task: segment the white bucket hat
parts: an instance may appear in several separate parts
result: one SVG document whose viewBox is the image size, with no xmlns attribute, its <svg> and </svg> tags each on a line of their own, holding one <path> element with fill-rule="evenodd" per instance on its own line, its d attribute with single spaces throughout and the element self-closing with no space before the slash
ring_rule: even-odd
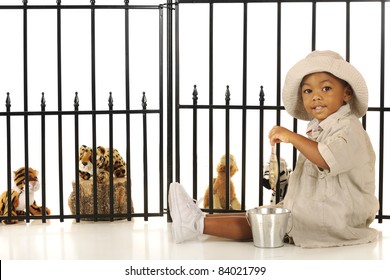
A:
<svg viewBox="0 0 390 280">
<path fill-rule="evenodd" d="M 366 114 L 368 106 L 368 91 L 366 83 L 363 77 L 359 71 L 337 53 L 332 51 L 314 51 L 305 58 L 294 65 L 287 73 L 282 93 L 283 100 L 285 108 L 289 114 L 295 118 L 303 120 L 310 120 L 313 118 L 305 110 L 300 90 L 300 85 L 302 80 L 306 75 L 318 72 L 327 72 L 347 82 L 352 87 L 353 95 L 349 103 L 351 107 L 351 111 L 359 118 Z"/>
</svg>

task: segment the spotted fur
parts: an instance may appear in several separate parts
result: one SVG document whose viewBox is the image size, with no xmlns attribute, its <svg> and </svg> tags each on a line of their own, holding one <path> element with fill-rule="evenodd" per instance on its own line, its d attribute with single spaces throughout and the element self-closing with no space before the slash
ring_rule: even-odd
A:
<svg viewBox="0 0 390 280">
<path fill-rule="evenodd" d="M 96 160 L 97 180 L 100 183 L 108 182 L 110 177 L 110 149 L 100 146 L 96 150 L 95 156 Z M 81 178 L 85 180 L 89 180 L 93 175 L 93 163 L 92 148 L 83 145 L 80 146 L 79 169 L 79 174 Z M 120 154 L 117 149 L 113 149 L 112 153 L 113 155 L 113 175 L 118 178 L 126 177 L 126 164 L 123 158 Z"/>
</svg>

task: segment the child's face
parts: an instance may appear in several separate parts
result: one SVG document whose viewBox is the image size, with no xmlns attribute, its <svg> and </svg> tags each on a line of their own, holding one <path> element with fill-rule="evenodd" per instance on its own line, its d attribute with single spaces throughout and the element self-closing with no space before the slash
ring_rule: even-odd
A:
<svg viewBox="0 0 390 280">
<path fill-rule="evenodd" d="M 308 113 L 310 115 L 320 121 L 324 120 L 330 115 L 336 112 L 343 105 L 351 99 L 352 95 L 352 91 L 348 84 L 329 73 L 325 72 L 319 72 L 317 73 L 309 74 L 303 78 L 301 85 L 301 92 L 305 109 Z"/>
</svg>

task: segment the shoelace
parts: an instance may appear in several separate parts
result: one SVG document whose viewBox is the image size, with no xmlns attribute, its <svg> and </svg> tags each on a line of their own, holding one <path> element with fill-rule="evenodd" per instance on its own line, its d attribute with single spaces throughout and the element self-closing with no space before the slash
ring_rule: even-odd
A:
<svg viewBox="0 0 390 280">
<path fill-rule="evenodd" d="M 192 210 L 193 217 L 196 218 L 201 215 L 203 215 L 203 213 L 199 206 L 203 199 L 195 200 L 196 199 L 192 199 L 187 201 L 187 207 Z M 197 224 L 196 226 L 198 226 Z"/>
<path fill-rule="evenodd" d="M 187 206 L 191 209 L 197 210 L 197 212 L 201 211 L 199 206 L 201 201 L 199 199 L 198 201 L 194 199 L 191 199 L 193 200 L 189 200 L 187 203 Z"/>
</svg>

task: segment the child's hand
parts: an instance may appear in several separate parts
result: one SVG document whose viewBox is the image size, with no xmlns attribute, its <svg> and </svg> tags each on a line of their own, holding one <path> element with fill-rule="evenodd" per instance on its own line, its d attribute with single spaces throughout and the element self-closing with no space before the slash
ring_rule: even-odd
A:
<svg viewBox="0 0 390 280">
<path fill-rule="evenodd" d="M 317 142 L 306 137 L 289 130 L 283 127 L 278 126 L 274 126 L 269 133 L 269 137 L 270 143 L 273 147 L 277 143 L 290 143 L 309 160 L 314 164 L 321 168 L 325 170 L 330 170 L 328 165 L 320 153 L 318 149 L 318 144 Z"/>
<path fill-rule="evenodd" d="M 293 132 L 283 127 L 279 126 L 275 126 L 270 130 L 269 135 L 270 144 L 273 146 L 277 143 L 285 142 L 283 143 L 291 143 L 290 139 Z"/>
</svg>

